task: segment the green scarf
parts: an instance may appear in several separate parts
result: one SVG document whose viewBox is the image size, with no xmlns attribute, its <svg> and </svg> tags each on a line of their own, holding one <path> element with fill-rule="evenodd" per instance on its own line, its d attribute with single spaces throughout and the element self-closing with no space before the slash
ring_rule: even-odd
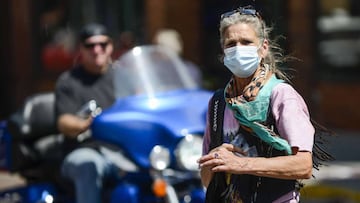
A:
<svg viewBox="0 0 360 203">
<path fill-rule="evenodd" d="M 250 128 L 259 138 L 268 144 L 276 149 L 281 151 L 285 150 L 289 155 L 292 154 L 291 148 L 287 141 L 279 136 L 272 130 L 267 127 L 261 123 L 266 121 L 267 119 L 272 89 L 278 84 L 284 82 L 283 80 L 277 79 L 273 73 L 268 81 L 261 87 L 255 99 L 251 101 L 231 102 L 226 102 L 228 107 L 233 110 L 236 119 L 243 125 Z"/>
</svg>

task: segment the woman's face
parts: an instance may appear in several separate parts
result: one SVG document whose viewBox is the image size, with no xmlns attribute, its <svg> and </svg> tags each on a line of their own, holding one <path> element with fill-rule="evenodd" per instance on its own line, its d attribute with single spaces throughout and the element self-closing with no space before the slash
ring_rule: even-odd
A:
<svg viewBox="0 0 360 203">
<path fill-rule="evenodd" d="M 264 58 L 267 53 L 268 45 L 268 44 L 267 40 L 264 40 L 263 44 L 260 45 L 261 41 L 260 40 L 257 36 L 255 31 L 251 25 L 244 23 L 238 23 L 228 27 L 224 32 L 224 38 L 223 49 L 224 49 L 235 46 L 253 46 L 260 47 L 259 52 L 259 56 L 263 58 Z"/>
</svg>

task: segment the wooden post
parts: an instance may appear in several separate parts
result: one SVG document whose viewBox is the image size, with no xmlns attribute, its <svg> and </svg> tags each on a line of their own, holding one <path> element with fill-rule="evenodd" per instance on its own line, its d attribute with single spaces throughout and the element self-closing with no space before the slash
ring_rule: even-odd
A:
<svg viewBox="0 0 360 203">
<path fill-rule="evenodd" d="M 296 0 L 288 0 L 288 26 L 289 50 L 294 56 L 301 60 L 294 65 L 295 70 L 296 68 L 296 73 L 294 82 L 297 88 L 303 96 L 307 102 L 311 102 L 311 96 L 313 88 L 312 89 L 314 70 L 313 70 L 315 63 L 314 59 L 316 52 L 316 45 L 314 42 L 314 33 L 315 35 L 313 24 L 315 19 L 314 15 L 314 5 L 315 3 L 311 0 L 304 0 L 300 1 Z"/>
<path fill-rule="evenodd" d="M 1 56 L 4 61 L 0 64 L 7 66 L 2 68 L 2 73 L 6 74 L 5 76 L 1 76 L 1 84 L 6 86 L 1 88 L 6 90 L 0 94 L 5 96 L 0 99 L 10 101 L 4 103 L 5 107 L 1 107 L 4 111 L 8 111 L 4 114 L 12 113 L 21 105 L 24 100 L 31 92 L 31 87 L 37 86 L 33 82 L 33 65 L 34 60 L 32 42 L 33 19 L 31 14 L 32 8 L 31 10 L 32 1 L 28 0 L 5 0 L 2 2 L 1 17 L 5 17 L 5 24 L 2 24 L 2 29 L 1 41 L 3 42 L 2 46 L 3 52 Z"/>
</svg>

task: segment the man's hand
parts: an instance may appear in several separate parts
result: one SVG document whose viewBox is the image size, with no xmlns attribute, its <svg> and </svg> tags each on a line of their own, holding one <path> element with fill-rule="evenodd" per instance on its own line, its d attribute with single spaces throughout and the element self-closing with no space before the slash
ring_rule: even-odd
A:
<svg viewBox="0 0 360 203">
<path fill-rule="evenodd" d="M 71 137 L 71 138 L 75 138 L 80 134 L 84 132 L 89 129 L 90 126 L 93 121 L 93 117 L 89 116 L 88 118 L 84 119 L 74 115 L 70 114 L 64 114 L 59 117 L 57 124 L 59 131 L 65 135 Z"/>
</svg>

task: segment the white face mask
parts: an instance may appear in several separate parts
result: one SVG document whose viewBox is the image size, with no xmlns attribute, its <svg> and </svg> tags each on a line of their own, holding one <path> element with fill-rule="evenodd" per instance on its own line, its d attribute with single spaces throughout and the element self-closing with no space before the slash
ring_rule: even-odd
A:
<svg viewBox="0 0 360 203">
<path fill-rule="evenodd" d="M 228 48 L 224 49 L 225 56 L 224 59 L 224 65 L 236 76 L 242 78 L 246 78 L 252 75 L 256 70 L 260 62 L 260 58 L 258 54 L 258 48 L 255 46 L 235 46 Z"/>
</svg>

